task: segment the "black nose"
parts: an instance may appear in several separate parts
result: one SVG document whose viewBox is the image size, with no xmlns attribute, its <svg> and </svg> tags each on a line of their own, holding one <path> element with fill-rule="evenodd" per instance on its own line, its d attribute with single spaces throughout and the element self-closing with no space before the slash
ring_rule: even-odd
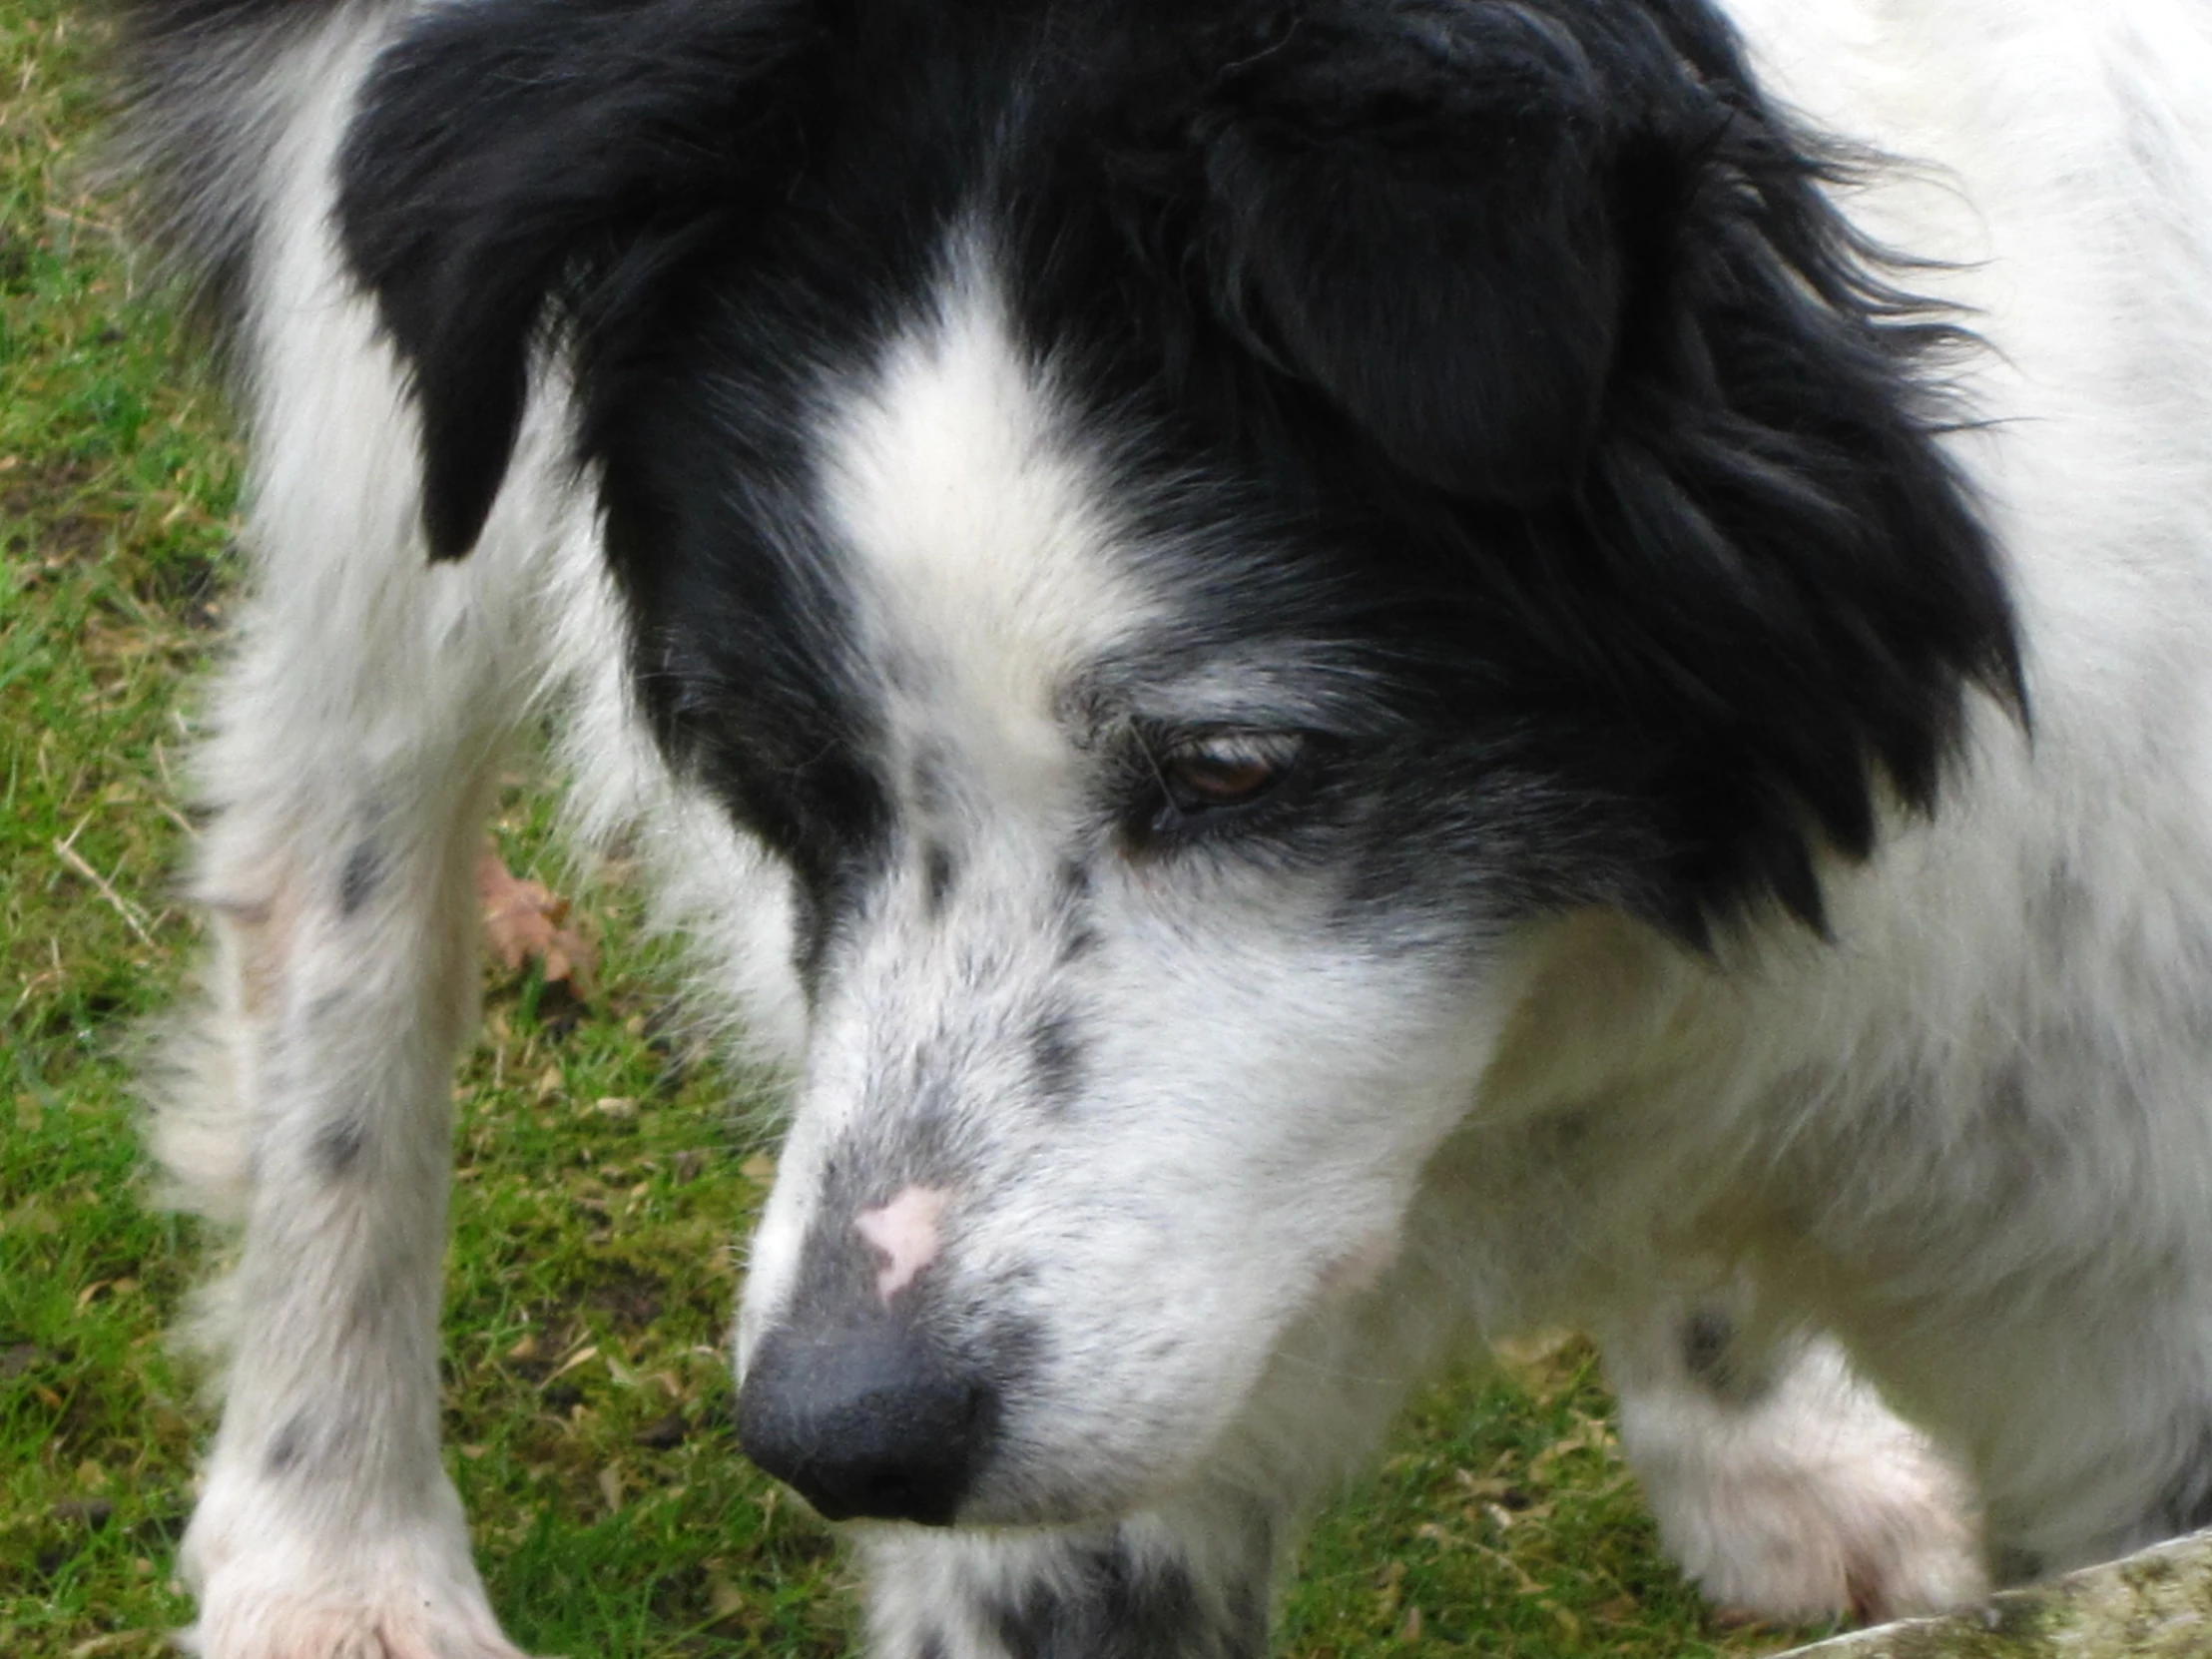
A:
<svg viewBox="0 0 2212 1659">
<path fill-rule="evenodd" d="M 949 1525 L 989 1441 L 997 1404 L 994 1390 L 928 1352 L 907 1328 L 885 1319 L 825 1334 L 778 1329 L 763 1341 L 749 1368 L 739 1406 L 740 1435 L 745 1451 L 762 1468 L 788 1482 L 831 1520 L 865 1517 Z"/>
</svg>

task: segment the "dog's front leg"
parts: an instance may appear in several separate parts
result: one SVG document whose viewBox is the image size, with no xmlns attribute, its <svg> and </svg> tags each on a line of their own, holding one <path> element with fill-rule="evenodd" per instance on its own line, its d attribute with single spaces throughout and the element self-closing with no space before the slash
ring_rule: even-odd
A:
<svg viewBox="0 0 2212 1659">
<path fill-rule="evenodd" d="M 1799 1619 L 1843 1615 L 1871 1619 L 1953 1610 L 1988 1589 L 1975 1503 L 1966 1477 L 1926 1435 L 1894 1414 L 1830 1337 L 1771 1333 L 1754 1318 L 1748 1289 L 1737 1287 L 1698 1299 L 1667 1299 L 1654 1309 L 1616 1323 L 1604 1342 L 1607 1372 L 1619 1394 L 1623 1446 L 1652 1503 L 1668 1551 L 1716 1604 L 1765 1616 Z"/>
<path fill-rule="evenodd" d="M 209 771 L 224 802 L 206 835 L 199 884 L 219 937 L 213 1000 L 191 1072 L 156 1123 L 162 1152 L 202 1206 L 244 1227 L 235 1272 L 210 1295 L 209 1334 L 227 1354 L 227 1404 L 182 1560 L 202 1609 L 190 1642 L 209 1659 L 488 1659 L 509 1654 L 471 1563 L 461 1508 L 439 1457 L 438 1322 L 451 1132 L 451 1062 L 474 1009 L 474 857 L 496 734 L 435 708 L 416 732 L 387 711 L 371 734 L 267 706 L 272 683 L 301 684 L 322 641 L 261 645 L 235 674 Z"/>
<path fill-rule="evenodd" d="M 323 214 L 301 212 L 267 257 L 272 297 L 258 314 L 255 507 L 249 538 L 259 573 L 198 770 L 213 810 L 194 882 L 217 936 L 210 1006 L 172 1045 L 179 1075 L 156 1116 L 156 1145 L 190 1203 L 242 1231 L 234 1272 L 209 1296 L 204 1330 L 225 1360 L 227 1402 L 181 1562 L 201 1608 L 187 1643 L 209 1659 L 501 1659 L 510 1655 L 472 1565 L 460 1504 L 439 1456 L 438 1327 L 452 1121 L 451 1065 L 476 1003 L 474 862 L 500 754 L 536 674 L 528 592 L 546 518 L 520 490 L 471 560 L 432 567 L 416 526 L 415 439 L 397 366 L 377 339 L 372 309 L 334 274 Z"/>
<path fill-rule="evenodd" d="M 202 1608 L 190 1642 L 209 1659 L 486 1659 L 509 1654 L 472 1567 L 460 1505 L 438 1456 L 438 1322 L 451 1122 L 450 1067 L 474 991 L 471 777 L 456 778 L 382 774 L 380 793 L 325 780 L 327 807 L 299 800 L 231 806 L 212 828 L 204 883 L 222 945 L 213 1055 L 160 1125 L 172 1164 L 245 1224 L 236 1271 L 210 1295 L 211 1335 L 228 1350 L 227 1403 L 182 1561 Z"/>
</svg>

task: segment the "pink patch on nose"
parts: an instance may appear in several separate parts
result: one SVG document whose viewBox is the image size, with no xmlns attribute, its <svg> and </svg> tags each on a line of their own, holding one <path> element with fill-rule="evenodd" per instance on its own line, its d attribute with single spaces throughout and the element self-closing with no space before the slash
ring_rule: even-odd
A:
<svg viewBox="0 0 2212 1659">
<path fill-rule="evenodd" d="M 885 1258 L 876 1278 L 876 1294 L 886 1305 L 935 1259 L 941 1246 L 940 1222 L 950 1196 L 941 1190 L 909 1185 L 883 1206 L 862 1212 L 855 1219 L 856 1230 Z"/>
</svg>

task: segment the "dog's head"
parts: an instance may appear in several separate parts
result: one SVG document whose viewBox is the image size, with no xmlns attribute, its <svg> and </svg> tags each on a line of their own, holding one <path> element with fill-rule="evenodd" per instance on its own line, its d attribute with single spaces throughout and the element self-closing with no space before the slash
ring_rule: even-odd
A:
<svg viewBox="0 0 2212 1659">
<path fill-rule="evenodd" d="M 1928 806 L 1967 681 L 2013 687 L 2012 634 L 1987 545 L 1936 445 L 1922 375 L 1938 332 L 1881 281 L 1820 195 L 1822 168 L 1749 86 L 1728 35 L 1695 0 L 1349 0 L 1089 6 L 806 0 L 490 0 L 419 24 L 378 69 L 345 157 L 346 244 L 418 382 L 432 554 L 465 553 L 496 494 L 537 349 L 567 351 L 645 709 L 662 750 L 790 867 L 813 1034 L 796 1120 L 758 1245 L 742 1331 L 747 1443 L 831 1512 L 1004 1522 L 1110 1513 L 1172 1488 L 1207 1456 L 1293 1322 L 1389 1258 L 1425 1162 L 1470 1110 L 1504 1016 L 1501 965 L 1544 918 L 1606 905 L 1698 945 L 1716 923 L 1760 911 L 1821 923 L 1818 859 L 1870 850 L 1880 790 Z"/>
</svg>

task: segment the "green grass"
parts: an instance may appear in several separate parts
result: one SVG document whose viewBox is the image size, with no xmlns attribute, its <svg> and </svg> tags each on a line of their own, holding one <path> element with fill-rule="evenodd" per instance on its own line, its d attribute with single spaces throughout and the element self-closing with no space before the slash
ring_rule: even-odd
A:
<svg viewBox="0 0 2212 1659">
<path fill-rule="evenodd" d="M 57 0 L 0 0 L 0 1654 L 26 1659 L 150 1653 L 190 1612 L 171 1575 L 207 1414 L 166 1336 L 210 1241 L 154 1206 L 136 1137 L 128 1051 L 134 1029 L 188 981 L 198 922 L 170 895 L 192 833 L 185 778 L 195 675 L 219 647 L 239 461 L 214 387 L 157 297 L 136 290 L 111 200 L 90 188 L 86 159 L 98 116 L 98 28 Z M 741 1129 L 753 1090 L 685 1046 L 667 958 L 640 933 L 637 897 L 610 866 L 580 896 L 603 957 L 601 996 L 587 1007 L 558 1006 L 531 980 L 489 982 L 485 1028 L 458 1076 L 458 1179 L 449 1286 L 448 1441 L 496 1604 L 530 1650 L 606 1658 L 846 1652 L 855 1622 L 849 1575 L 828 1528 L 745 1466 L 734 1445 L 722 1339 L 738 1283 L 733 1254 L 770 1170 Z M 1590 1351 L 1569 1343 L 1503 1374 L 1439 1388 L 1412 1411 L 1382 1468 L 1323 1519 L 1285 1606 L 1280 1651 L 1313 1659 L 1368 1659 L 1465 1649 L 1521 1659 L 1763 1652 L 1789 1633 L 1715 1629 L 1661 1558 L 1614 1445 Z M 546 794 L 517 777 L 497 829 L 513 867 L 558 875 Z"/>
</svg>

